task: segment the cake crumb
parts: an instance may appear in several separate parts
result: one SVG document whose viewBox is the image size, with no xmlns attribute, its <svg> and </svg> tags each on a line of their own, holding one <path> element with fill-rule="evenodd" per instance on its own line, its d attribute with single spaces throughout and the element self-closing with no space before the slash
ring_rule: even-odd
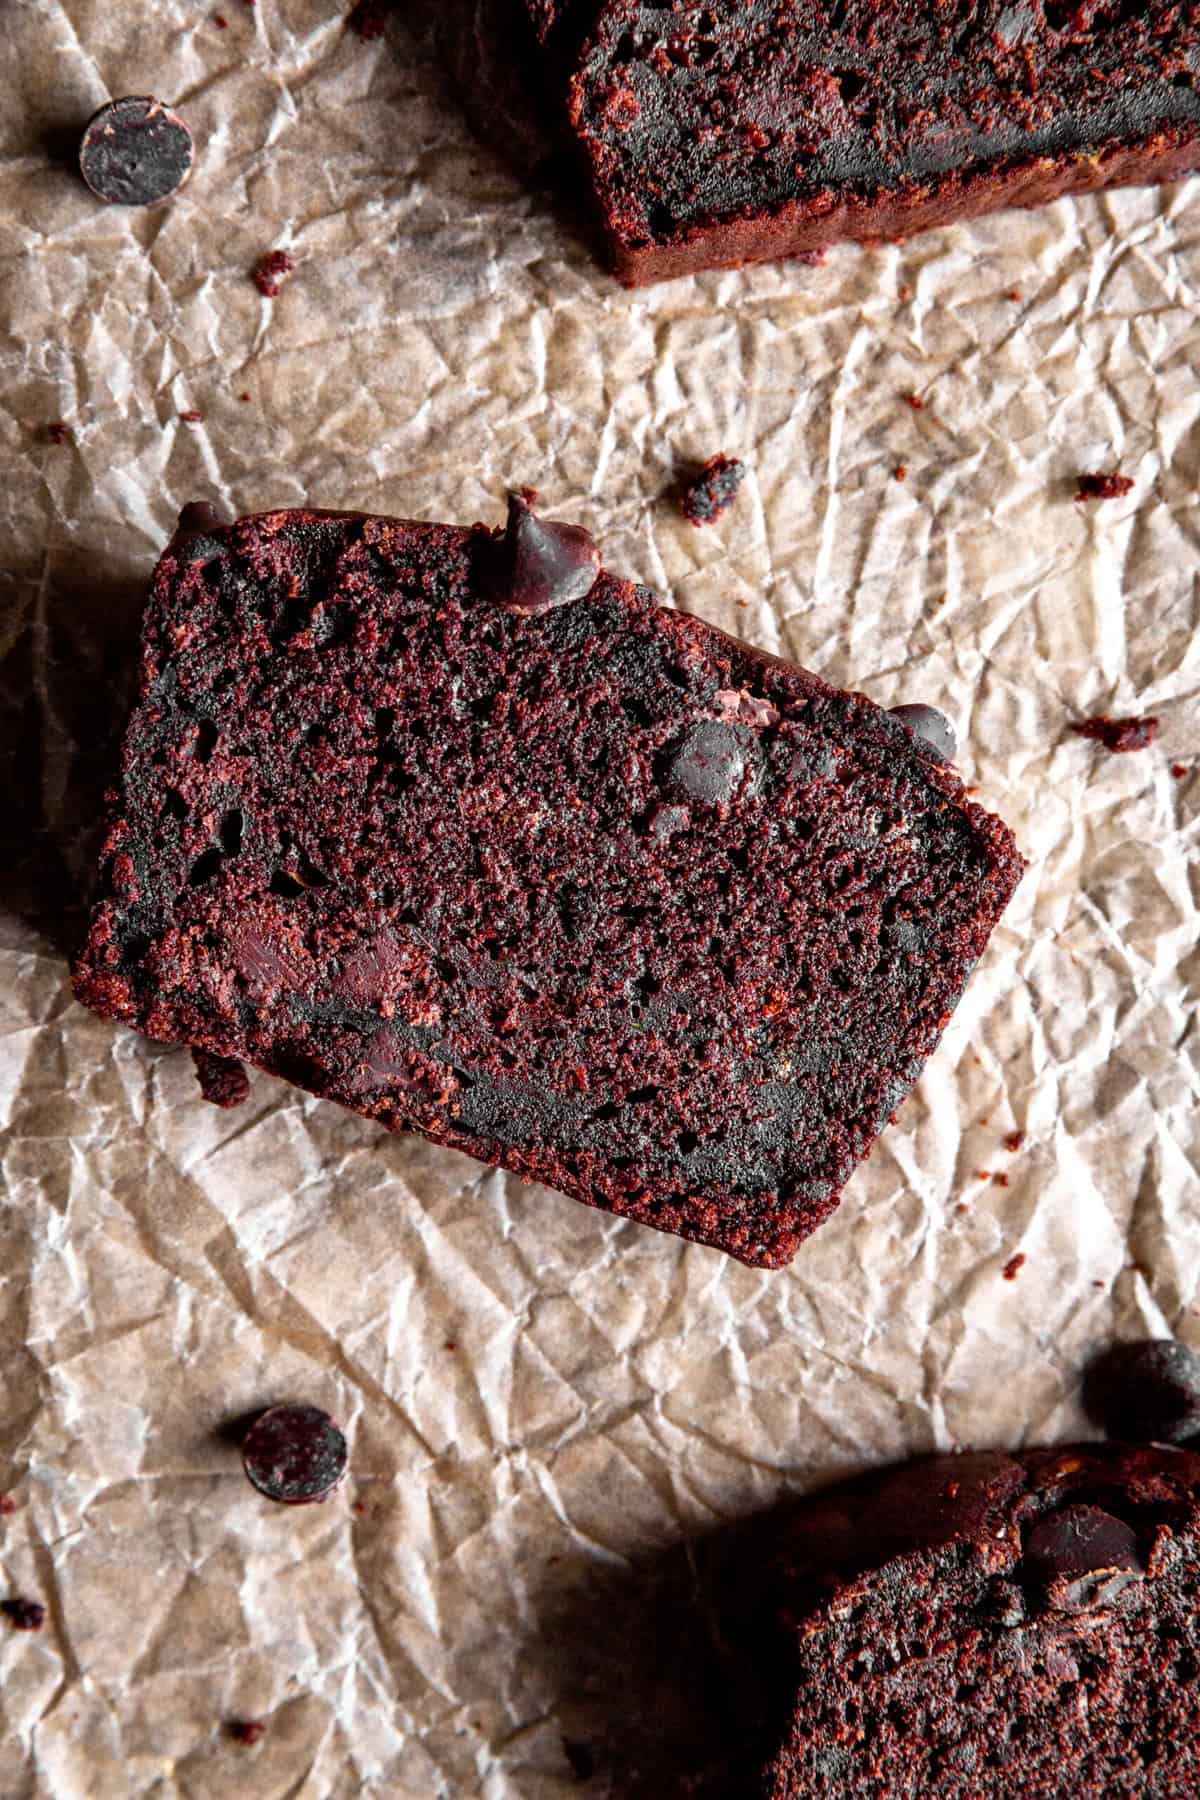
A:
<svg viewBox="0 0 1200 1800">
<path fill-rule="evenodd" d="M 906 396 L 908 405 L 915 411 L 922 411 L 925 407 L 925 402 L 923 398 L 915 393 L 911 393 Z"/>
<path fill-rule="evenodd" d="M 73 435 L 69 426 L 64 421 L 55 421 L 46 426 L 46 435 L 47 441 L 54 445 L 59 446 L 73 441 Z"/>
<path fill-rule="evenodd" d="M 893 477 L 897 482 L 902 482 L 907 479 L 908 469 L 906 464 L 902 463 L 897 465 L 893 472 Z"/>
<path fill-rule="evenodd" d="M 1015 1280 L 1020 1270 L 1028 1260 L 1024 1253 L 1018 1252 L 1008 1260 L 1003 1270 L 1003 1279 L 1010 1281 Z"/>
<path fill-rule="evenodd" d="M 363 1500 L 359 1499 L 352 1502 L 352 1510 L 355 1514 L 360 1516 L 365 1515 L 367 1509 L 366 1504 Z"/>
<path fill-rule="evenodd" d="M 240 402 L 245 403 L 250 402 L 251 396 L 248 391 L 242 391 L 238 397 Z"/>
<path fill-rule="evenodd" d="M 910 299 L 912 295 L 912 289 L 910 285 L 906 284 L 901 284 L 898 291 L 901 300 L 906 301 Z"/>
<path fill-rule="evenodd" d="M 745 463 L 722 454 L 713 457 L 684 481 L 679 494 L 679 502 L 684 515 L 694 526 L 713 522 L 732 504 L 747 473 Z"/>
<path fill-rule="evenodd" d="M 1008 1174 L 1004 1172 L 997 1172 L 992 1175 L 991 1179 L 993 1184 L 1002 1187 L 1007 1188 L 1010 1184 L 1010 1179 Z"/>
<path fill-rule="evenodd" d="M 294 259 L 285 251 L 277 249 L 263 255 L 255 269 L 253 278 L 259 291 L 264 297 L 272 298 L 278 295 L 284 278 L 294 270 Z"/>
<path fill-rule="evenodd" d="M 204 414 L 200 410 L 194 409 L 182 410 L 178 415 L 181 421 L 191 424 L 203 422 L 204 418 Z"/>
<path fill-rule="evenodd" d="M 231 1738 L 240 1745 L 250 1747 L 258 1743 L 265 1733 L 266 1729 L 265 1723 L 259 1720 L 235 1720 L 229 1724 L 228 1731 Z"/>
<path fill-rule="evenodd" d="M 1008 292 L 1007 298 L 1012 302 L 1018 302 L 1023 298 L 1020 290 L 1014 289 Z"/>
<path fill-rule="evenodd" d="M 17 1499 L 10 1491 L 0 1492 L 0 1514 L 5 1516 L 14 1514 L 17 1510 Z"/>
<path fill-rule="evenodd" d="M 960 1201 L 957 1205 L 955 1211 L 960 1214 L 964 1214 L 969 1211 L 969 1207 L 967 1201 Z"/>
<path fill-rule="evenodd" d="M 1104 473 L 1095 472 L 1081 475 L 1075 497 L 1076 503 L 1120 498 L 1127 494 L 1135 487 L 1132 479 L 1117 472 Z"/>
<path fill-rule="evenodd" d="M 444 1344 L 445 1349 L 450 1352 L 455 1352 L 458 1346 L 456 1340 L 446 1340 Z"/>
<path fill-rule="evenodd" d="M 209 1103 L 222 1108 L 231 1108 L 245 1101 L 249 1093 L 249 1080 L 244 1066 L 238 1059 L 218 1055 L 194 1047 L 191 1053 L 202 1096 Z"/>
<path fill-rule="evenodd" d="M 387 16 L 392 0 L 359 0 L 348 15 L 347 26 L 364 41 L 376 40 L 384 34 Z"/>
<path fill-rule="evenodd" d="M 19 1597 L 15 1597 L 0 1602 L 0 1611 L 6 1616 L 13 1630 L 26 1631 L 36 1631 L 42 1629 L 46 1616 L 46 1608 L 42 1603 Z"/>
<path fill-rule="evenodd" d="M 976 1172 L 977 1179 L 981 1181 L 989 1181 L 992 1177 L 993 1172 L 989 1169 L 978 1169 Z"/>
<path fill-rule="evenodd" d="M 214 15 L 214 23 L 218 29 L 225 30 L 228 26 L 228 22 L 224 15 L 218 13 Z"/>
<path fill-rule="evenodd" d="M 1159 729 L 1159 719 L 1155 716 L 1112 718 L 1106 715 L 1096 715 L 1082 721 L 1072 722 L 1070 728 L 1075 734 L 1101 742 L 1109 752 L 1123 753 L 1144 749 L 1154 741 Z"/>
<path fill-rule="evenodd" d="M 1024 1143 L 1026 1135 L 1025 1131 L 1021 1129 L 1015 1129 L 1004 1138 L 1004 1148 L 1014 1153 L 1020 1150 Z"/>
<path fill-rule="evenodd" d="M 1183 779 L 1189 772 L 1188 765 L 1180 763 L 1175 763 L 1171 765 L 1171 773 L 1174 778 L 1178 780 Z"/>
</svg>

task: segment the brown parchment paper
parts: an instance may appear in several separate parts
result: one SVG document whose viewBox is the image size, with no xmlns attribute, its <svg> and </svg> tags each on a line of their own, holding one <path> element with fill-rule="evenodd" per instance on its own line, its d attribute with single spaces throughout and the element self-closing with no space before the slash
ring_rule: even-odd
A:
<svg viewBox="0 0 1200 1800">
<path fill-rule="evenodd" d="M 1195 185 L 1060 204 L 805 266 L 712 274 L 629 295 L 601 272 L 565 215 L 472 135 L 435 51 L 435 28 L 478 65 L 489 29 L 486 0 L 401 5 L 383 39 L 362 41 L 333 0 L 219 0 L 225 21 L 193 0 L 5 0 L 0 15 L 0 516 L 0 1181 L 0 1489 L 0 1581 L 50 1609 L 41 1634 L 0 1631 L 3 1800 L 232 1797 L 668 1795 L 705 1721 L 686 1687 L 701 1628 L 671 1642 L 657 1579 L 681 1540 L 856 1468 L 937 1446 L 1053 1440 L 1083 1431 L 1077 1376 L 1089 1353 L 1115 1336 L 1173 1332 L 1198 1345 L 1200 611 L 1200 196 Z M 183 502 L 203 496 L 234 513 L 304 502 L 458 521 L 496 520 L 511 483 L 597 532 L 608 563 L 721 625 L 889 704 L 924 698 L 955 717 L 967 779 L 1015 828 L 1032 867 L 923 1081 L 792 1271 L 771 1276 L 609 1218 L 256 1077 L 249 1105 L 227 1115 L 200 1103 L 188 1058 L 91 1018 L 65 981 L 104 782 L 132 676 L 140 590 Z M 62 160 L 94 106 L 121 93 L 153 92 L 183 109 L 198 142 L 191 184 L 151 212 L 98 206 Z M 352 1438 L 351 1478 L 328 1505 L 296 1511 L 263 1503 L 241 1476 L 231 1420 L 288 1395 L 329 1406 Z M 752 472 L 732 513 L 696 531 L 662 498 L 681 460 L 741 454 Z M 1068 733 L 1068 721 L 1099 710 L 1159 714 L 1159 744 L 1119 757 Z M 1129 498 L 1085 508 L 1072 500 L 1079 472 L 1117 467 L 1135 479 Z M 272 302 L 249 279 L 258 256 L 283 247 L 297 266 Z M 223 1730 L 236 1717 L 268 1726 L 250 1750 Z"/>
</svg>

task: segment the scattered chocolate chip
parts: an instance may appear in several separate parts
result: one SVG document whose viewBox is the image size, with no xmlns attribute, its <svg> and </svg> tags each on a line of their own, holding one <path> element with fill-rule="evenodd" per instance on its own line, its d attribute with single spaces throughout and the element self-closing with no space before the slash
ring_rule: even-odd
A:
<svg viewBox="0 0 1200 1800">
<path fill-rule="evenodd" d="M 1183 1343 L 1167 1339 L 1118 1344 L 1106 1350 L 1090 1364 L 1084 1375 L 1083 1398 L 1086 1411 L 1113 1437 L 1134 1441 L 1182 1442 L 1200 1433 L 1200 1355 Z"/>
<path fill-rule="evenodd" d="M 293 271 L 295 265 L 291 256 L 283 250 L 277 249 L 263 255 L 256 267 L 253 278 L 260 293 L 265 297 L 272 298 L 278 295 L 284 277 Z"/>
<path fill-rule="evenodd" d="M 162 102 L 149 96 L 130 96 L 108 102 L 91 117 L 80 142 L 79 165 L 84 181 L 98 198 L 108 203 L 136 206 L 164 201 L 182 185 L 191 170 L 194 153 L 191 132 L 181 117 Z"/>
<path fill-rule="evenodd" d="M 1043 1589 L 1046 1602 L 1055 1610 L 1072 1614 L 1110 1605 L 1131 1585 L 1142 1578 L 1145 1569 L 1135 1533 L 1125 1522 L 1094 1506 L 1074 1503 L 1042 1517 L 1031 1529 L 1025 1543 L 1025 1564 Z"/>
<path fill-rule="evenodd" d="M 1105 473 L 1096 472 L 1081 475 L 1075 498 L 1077 503 L 1112 499 L 1122 497 L 1130 492 L 1134 486 L 1133 479 L 1115 472 Z"/>
<path fill-rule="evenodd" d="M 45 1622 L 46 1608 L 42 1603 L 15 1596 L 0 1603 L 0 1610 L 5 1616 L 14 1630 L 27 1631 L 40 1630 Z"/>
<path fill-rule="evenodd" d="M 1159 721 L 1156 716 L 1111 718 L 1105 715 L 1099 715 L 1071 724 L 1070 729 L 1078 735 L 1101 742 L 1106 749 L 1115 754 L 1144 749 L 1153 742 L 1159 730 Z"/>
<path fill-rule="evenodd" d="M 891 715 L 908 728 L 940 761 L 953 761 L 957 751 L 956 734 L 952 725 L 945 715 L 933 707 L 918 703 L 900 705 L 889 709 Z"/>
<path fill-rule="evenodd" d="M 73 441 L 73 434 L 65 422 L 56 421 L 49 424 L 46 428 L 46 437 L 48 442 L 56 446 L 60 446 Z"/>
<path fill-rule="evenodd" d="M 666 786 L 678 799 L 710 805 L 728 805 L 746 773 L 746 732 L 721 721 L 701 720 L 690 726 L 670 758 L 666 772 Z"/>
<path fill-rule="evenodd" d="M 507 520 L 503 535 L 490 537 L 486 542 L 483 581 L 493 598 L 506 609 L 523 616 L 534 616 L 587 597 L 600 573 L 600 554 L 590 534 L 581 527 L 539 519 L 531 510 L 536 491 L 525 489 L 509 494 Z"/>
<path fill-rule="evenodd" d="M 330 1416 L 318 1407 L 302 1404 L 281 1404 L 264 1411 L 252 1424 L 242 1444 L 243 1462 L 248 1479 L 266 1498 L 285 1504 L 304 1504 L 324 1500 L 340 1482 L 348 1462 L 346 1438 Z"/>
<path fill-rule="evenodd" d="M 239 1745 L 250 1747 L 260 1741 L 266 1731 L 265 1723 L 258 1720 L 236 1720 L 231 1722 L 228 1727 L 229 1736 Z"/>
<path fill-rule="evenodd" d="M 194 1047 L 191 1052 L 202 1096 L 209 1103 L 222 1108 L 231 1108 L 244 1102 L 249 1095 L 249 1080 L 244 1066 L 238 1059 L 214 1054 Z"/>
<path fill-rule="evenodd" d="M 745 463 L 719 454 L 712 458 L 688 478 L 679 490 L 679 503 L 685 517 L 694 525 L 709 523 L 719 517 L 734 501 L 747 473 Z"/>
<path fill-rule="evenodd" d="M 576 1780 L 582 1782 L 590 1780 L 595 1772 L 595 1759 L 590 1746 L 584 1742 L 569 1739 L 564 1737 L 562 1741 L 564 1754 Z"/>
</svg>

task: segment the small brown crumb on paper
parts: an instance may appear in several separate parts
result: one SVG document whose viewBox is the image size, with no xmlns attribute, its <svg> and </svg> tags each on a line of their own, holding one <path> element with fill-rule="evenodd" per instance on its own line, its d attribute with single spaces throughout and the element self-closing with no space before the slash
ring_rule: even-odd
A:
<svg viewBox="0 0 1200 1800">
<path fill-rule="evenodd" d="M 906 396 L 908 405 L 915 411 L 922 411 L 925 407 L 925 400 L 915 393 L 911 393 Z"/>
<path fill-rule="evenodd" d="M 195 409 L 191 409 L 182 411 L 178 415 L 181 421 L 191 424 L 197 424 L 203 422 L 204 416 L 202 411 Z"/>
<path fill-rule="evenodd" d="M 1124 753 L 1144 749 L 1154 741 L 1159 729 L 1159 719 L 1155 716 L 1110 718 L 1106 715 L 1096 715 L 1085 720 L 1071 723 L 1070 729 L 1078 735 L 1098 741 L 1111 753 Z"/>
<path fill-rule="evenodd" d="M 685 516 L 693 526 L 713 522 L 732 504 L 747 473 L 745 463 L 723 455 L 716 455 L 685 480 L 680 490 L 679 503 Z"/>
<path fill-rule="evenodd" d="M 1181 780 L 1185 778 L 1190 771 L 1188 765 L 1180 763 L 1175 763 L 1171 765 L 1171 774 L 1177 780 Z"/>
<path fill-rule="evenodd" d="M 285 251 L 278 249 L 267 253 L 261 258 L 254 272 L 255 285 L 264 297 L 272 298 L 278 295 L 284 278 L 294 270 L 294 259 Z"/>
<path fill-rule="evenodd" d="M 1004 1138 L 1004 1148 L 1010 1152 L 1015 1153 L 1021 1149 L 1025 1141 L 1026 1133 L 1021 1129 L 1015 1129 Z"/>
<path fill-rule="evenodd" d="M 55 421 L 47 425 L 45 434 L 48 442 L 54 445 L 59 446 L 73 441 L 73 435 L 69 426 L 64 421 Z"/>
<path fill-rule="evenodd" d="M 14 1630 L 25 1631 L 36 1631 L 42 1629 L 46 1616 L 46 1608 L 42 1603 L 19 1597 L 14 1597 L 0 1602 L 0 1610 L 5 1616 Z"/>
<path fill-rule="evenodd" d="M 222 14 L 218 13 L 214 15 L 214 23 L 218 29 L 223 30 L 227 29 L 228 25 L 227 19 Z"/>
<path fill-rule="evenodd" d="M 1009 1175 L 1005 1172 L 994 1172 L 991 1177 L 993 1185 L 1007 1188 L 1010 1184 L 1010 1180 Z"/>
<path fill-rule="evenodd" d="M 1005 1265 L 1002 1273 L 1005 1280 L 1012 1281 L 1016 1279 L 1019 1272 L 1027 1260 L 1025 1253 L 1017 1252 Z"/>
<path fill-rule="evenodd" d="M 266 1731 L 265 1723 L 258 1720 L 237 1720 L 231 1722 L 228 1727 L 229 1736 L 238 1744 L 247 1747 L 252 1747 L 262 1738 Z"/>
<path fill-rule="evenodd" d="M 1081 474 L 1075 498 L 1076 502 L 1098 501 L 1123 497 L 1133 489 L 1134 483 L 1132 479 L 1117 472 Z"/>
<path fill-rule="evenodd" d="M 897 465 L 893 472 L 893 477 L 896 481 L 901 482 L 906 481 L 908 474 L 908 469 L 906 464 L 901 463 Z"/>
<path fill-rule="evenodd" d="M 0 1492 L 0 1516 L 6 1516 L 14 1514 L 17 1510 L 17 1499 L 11 1492 Z"/>
</svg>

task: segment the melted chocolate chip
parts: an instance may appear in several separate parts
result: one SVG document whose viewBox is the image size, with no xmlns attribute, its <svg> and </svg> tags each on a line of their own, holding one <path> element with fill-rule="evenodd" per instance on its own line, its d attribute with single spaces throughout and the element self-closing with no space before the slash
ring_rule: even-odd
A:
<svg viewBox="0 0 1200 1800">
<path fill-rule="evenodd" d="M 942 761 L 952 761 L 957 751 L 957 741 L 953 726 L 943 713 L 927 705 L 916 703 L 897 706 L 890 709 L 891 715 L 907 727 L 921 741 L 921 746 Z"/>
<path fill-rule="evenodd" d="M 85 129 L 79 150 L 79 165 L 84 180 L 95 196 L 108 203 L 136 206 L 157 203 L 172 195 L 182 184 L 191 170 L 194 152 L 191 132 L 181 117 L 162 102 L 146 95 L 112 100 L 95 113 Z"/>
<path fill-rule="evenodd" d="M 1025 1546 L 1025 1562 L 1043 1588 L 1046 1603 L 1055 1611 L 1074 1614 L 1112 1605 L 1130 1585 L 1142 1579 L 1145 1570 L 1135 1533 L 1125 1522 L 1099 1508 L 1083 1504 L 1072 1504 L 1042 1517 L 1030 1531 Z"/>
<path fill-rule="evenodd" d="M 666 773 L 666 787 L 676 798 L 711 805 L 728 805 L 745 775 L 747 753 L 743 733 L 720 721 L 705 720 L 695 723 L 688 729 L 671 757 Z"/>
<path fill-rule="evenodd" d="M 1181 1442 L 1200 1433 L 1200 1355 L 1186 1345 L 1172 1340 L 1150 1340 L 1113 1346 L 1091 1364 L 1084 1378 L 1084 1403 L 1090 1415 L 1112 1436 L 1133 1441 Z"/>
<path fill-rule="evenodd" d="M 540 519 L 531 511 L 535 492 L 527 489 L 509 495 L 507 523 L 502 538 L 491 540 L 483 579 L 492 597 L 507 609 L 522 616 L 535 616 L 583 598 L 592 590 L 600 571 L 600 554 L 594 541 L 584 528 Z"/>
<path fill-rule="evenodd" d="M 264 1411 L 251 1426 L 242 1444 L 243 1461 L 248 1480 L 267 1498 L 285 1504 L 304 1504 L 324 1500 L 341 1480 L 347 1466 L 348 1454 L 345 1436 L 327 1413 L 315 1406 L 300 1404 L 281 1404 Z"/>
</svg>

